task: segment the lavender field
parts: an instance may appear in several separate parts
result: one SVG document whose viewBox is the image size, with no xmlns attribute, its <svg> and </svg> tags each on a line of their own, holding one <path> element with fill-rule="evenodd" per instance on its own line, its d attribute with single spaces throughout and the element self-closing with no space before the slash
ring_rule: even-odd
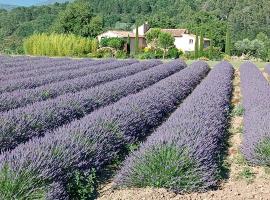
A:
<svg viewBox="0 0 270 200">
<path fill-rule="evenodd" d="M 205 61 L 196 61 L 189 65 L 179 59 L 163 62 L 159 60 L 140 61 L 131 59 L 127 60 L 107 59 L 76 59 L 20 56 L 16 57 L 0 56 L 0 200 L 19 199 L 44 199 L 48 200 L 89 199 L 102 198 L 101 186 L 108 182 L 112 183 L 114 191 L 122 191 L 132 188 L 164 188 L 181 196 L 190 193 L 203 193 L 219 190 L 225 180 L 232 176 L 234 169 L 224 165 L 228 160 L 234 167 L 234 161 L 229 161 L 232 156 L 241 156 L 245 166 L 270 167 L 270 85 L 267 77 L 270 72 L 270 65 L 266 65 L 263 73 L 251 62 L 244 62 L 238 70 L 228 62 L 222 61 L 211 68 Z M 235 145 L 234 136 L 231 136 L 234 119 L 241 119 L 242 130 L 239 145 Z M 137 199 L 110 195 L 105 195 L 104 199 Z M 108 177 L 103 174 L 109 171 Z M 238 79 L 239 85 L 234 84 Z"/>
</svg>

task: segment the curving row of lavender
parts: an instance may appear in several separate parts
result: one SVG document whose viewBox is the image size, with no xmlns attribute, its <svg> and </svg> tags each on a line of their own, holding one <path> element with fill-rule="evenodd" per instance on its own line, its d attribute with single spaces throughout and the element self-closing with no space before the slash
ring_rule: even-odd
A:
<svg viewBox="0 0 270 200">
<path fill-rule="evenodd" d="M 74 69 L 78 69 L 87 66 L 102 64 L 112 62 L 113 60 L 111 59 L 107 59 L 109 60 L 100 60 L 96 61 L 92 60 L 69 60 L 58 62 L 60 61 L 52 61 L 47 63 L 43 63 L 33 64 L 33 66 L 25 66 L 25 70 L 26 68 L 28 70 L 21 71 L 17 71 L 10 74 L 4 74 L 0 76 L 0 81 L 3 81 L 11 79 L 13 80 L 16 79 L 29 78 L 27 77 L 39 76 L 44 74 L 60 72 L 61 71 L 66 71 Z"/>
<path fill-rule="evenodd" d="M 47 57 L 37 57 L 21 56 L 2 56 L 2 62 L 0 64 L 4 67 L 9 67 L 13 65 L 18 66 L 20 65 L 18 64 L 25 63 L 31 61 L 37 60 L 38 61 L 45 61 L 51 59 Z M 62 57 L 61 59 L 63 59 Z M 66 59 L 65 57 L 64 59 Z"/>
<path fill-rule="evenodd" d="M 119 68 L 112 70 L 110 70 L 103 72 L 96 73 L 77 78 L 49 84 L 39 87 L 33 89 L 29 89 L 16 91 L 9 93 L 0 94 L 0 112 L 6 111 L 20 107 L 26 106 L 28 104 L 53 98 L 66 93 L 72 93 L 87 89 L 98 85 L 107 82 L 122 78 L 150 68 L 163 63 L 157 60 L 152 61 L 148 61 L 137 63 Z"/>
<path fill-rule="evenodd" d="M 12 61 L 8 63 L 3 63 L 0 68 L 0 72 L 5 75 L 18 72 L 26 71 L 39 68 L 43 65 L 45 66 L 50 64 L 51 63 L 59 63 L 66 62 L 68 61 L 73 62 L 73 60 L 67 58 L 61 59 L 53 59 L 45 58 L 47 59 L 41 58 L 39 59 L 32 59 L 16 62 L 17 61 Z"/>
<path fill-rule="evenodd" d="M 219 160 L 222 153 L 225 140 L 232 89 L 233 67 L 228 62 L 222 62 L 217 65 L 193 92 L 168 119 L 164 124 L 160 127 L 140 146 L 139 150 L 132 153 L 125 161 L 121 170 L 118 174 L 115 179 L 117 186 L 122 187 L 144 187 L 148 186 L 153 187 L 161 187 L 171 189 L 175 191 L 182 192 L 198 190 L 200 191 L 217 186 L 220 169 L 220 165 Z"/>
<path fill-rule="evenodd" d="M 98 171 L 106 164 L 114 160 L 119 151 L 131 142 L 135 142 L 149 134 L 152 129 L 161 123 L 166 116 L 175 109 L 177 105 L 187 96 L 206 75 L 210 69 L 205 62 L 197 62 L 192 66 L 181 71 L 171 76 L 136 94 L 130 95 L 113 104 L 93 112 L 80 120 L 71 123 L 50 133 L 46 133 L 43 138 L 35 138 L 25 144 L 22 144 L 12 151 L 1 155 L 0 160 L 0 175 L 5 176 L 4 168 L 8 168 L 8 179 L 12 179 L 16 183 L 21 174 L 29 174 L 28 180 L 24 180 L 32 191 L 37 187 L 42 188 L 42 184 L 54 184 L 54 181 L 65 185 L 68 173 L 77 170 L 84 170 L 93 168 Z M 168 67 L 171 65 L 185 66 L 185 64 L 175 60 L 173 63 L 166 64 L 162 67 Z M 59 184 L 55 185 L 53 191 L 59 192 L 64 188 Z M 28 192 L 20 190 L 22 195 Z M 5 198 L 5 192 L 1 194 Z M 17 198 L 21 198 L 21 196 L 13 196 Z M 55 196 L 51 193 L 50 196 Z"/>
<path fill-rule="evenodd" d="M 270 74 L 270 63 L 266 64 L 264 71 L 265 69 L 265 72 L 267 72 L 269 76 Z"/>
<path fill-rule="evenodd" d="M 243 141 L 241 149 L 246 159 L 250 162 L 254 164 L 265 165 L 270 165 L 270 105 L 270 84 L 264 77 L 260 70 L 252 63 L 248 62 L 242 64 L 240 68 L 241 82 L 241 89 L 243 98 L 244 116 L 244 128 Z"/>
<path fill-rule="evenodd" d="M 41 136 L 46 131 L 51 130 L 64 124 L 68 123 L 73 120 L 80 118 L 98 108 L 105 105 L 112 103 L 129 94 L 137 92 L 165 78 L 182 69 L 187 66 L 181 61 L 177 60 L 172 62 L 157 66 L 150 69 L 125 78 L 120 79 L 86 90 L 79 92 L 62 95 L 54 99 L 35 103 L 22 108 L 15 109 L 1 114 L 0 119 L 0 151 L 6 149 L 13 148 L 19 144 L 35 136 Z"/>
<path fill-rule="evenodd" d="M 11 92 L 20 89 L 29 89 L 41 86 L 47 84 L 51 83 L 70 79 L 85 76 L 85 75 L 116 68 L 125 66 L 131 64 L 139 62 L 135 60 L 126 60 L 124 61 L 117 61 L 110 63 L 101 64 L 99 65 L 87 66 L 77 69 L 50 74 L 42 75 L 44 76 L 26 78 L 24 79 L 12 80 L 5 82 L 1 83 L 0 88 L 0 94 L 7 92 Z M 94 62 L 98 62 L 100 61 L 96 61 Z"/>
</svg>

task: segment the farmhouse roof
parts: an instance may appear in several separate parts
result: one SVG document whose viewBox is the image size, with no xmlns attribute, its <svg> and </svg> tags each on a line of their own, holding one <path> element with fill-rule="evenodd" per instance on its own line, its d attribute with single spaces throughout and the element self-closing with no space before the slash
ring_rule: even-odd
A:
<svg viewBox="0 0 270 200">
<path fill-rule="evenodd" d="M 127 31 L 115 30 L 110 30 L 102 34 L 101 35 L 105 34 L 109 32 L 110 32 L 114 34 L 119 36 L 120 37 L 126 37 L 126 39 L 129 35 L 130 38 L 135 38 L 136 36 L 137 35 L 132 32 Z M 145 36 L 139 35 L 139 37 L 143 37 Z"/>
<path fill-rule="evenodd" d="M 187 29 L 161 29 L 161 31 L 169 33 L 173 36 L 176 37 L 180 37 L 184 34 L 188 34 L 189 33 Z"/>
</svg>

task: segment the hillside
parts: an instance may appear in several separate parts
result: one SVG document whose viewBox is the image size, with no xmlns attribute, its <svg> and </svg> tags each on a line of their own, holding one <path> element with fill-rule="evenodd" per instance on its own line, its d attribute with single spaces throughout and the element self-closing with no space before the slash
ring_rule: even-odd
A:
<svg viewBox="0 0 270 200">
<path fill-rule="evenodd" d="M 192 33 L 202 30 L 206 37 L 213 36 L 214 46 L 219 47 L 224 51 L 225 45 L 225 37 L 227 29 L 231 29 L 233 42 L 247 38 L 251 40 L 255 39 L 258 33 L 262 32 L 270 36 L 270 1 L 268 0 L 248 0 L 242 1 L 228 0 L 225 6 L 222 0 L 198 0 L 194 1 L 186 0 L 140 0 L 136 1 L 130 0 L 77 0 L 68 6 L 64 4 L 52 5 L 55 2 L 64 2 L 68 0 L 48 0 L 43 3 L 41 7 L 33 7 L 16 9 L 8 13 L 0 14 L 0 39 L 0 51 L 15 52 L 22 52 L 22 39 L 34 33 L 49 32 L 53 31 L 59 33 L 72 33 L 86 37 L 94 37 L 98 34 L 109 29 L 117 29 L 128 30 L 134 27 L 135 22 L 141 23 L 148 21 L 151 27 L 168 28 L 188 28 Z"/>
<path fill-rule="evenodd" d="M 17 7 L 16 5 L 0 4 L 0 9 L 10 10 Z"/>
<path fill-rule="evenodd" d="M 35 5 L 50 5 L 56 3 L 62 3 L 74 1 L 75 0 L 49 0 L 42 2 Z"/>
</svg>

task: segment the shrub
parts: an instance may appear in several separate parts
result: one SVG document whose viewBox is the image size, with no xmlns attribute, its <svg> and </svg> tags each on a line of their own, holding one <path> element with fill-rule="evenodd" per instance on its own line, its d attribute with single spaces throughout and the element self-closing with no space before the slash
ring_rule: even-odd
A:
<svg viewBox="0 0 270 200">
<path fill-rule="evenodd" d="M 79 36 L 76 36 L 72 34 L 56 34 L 54 33 L 49 35 L 44 33 L 40 34 L 35 34 L 31 36 L 24 41 L 24 50 L 26 54 L 31 55 L 54 56 L 85 56 L 90 53 L 92 49 L 92 40 L 90 39 Z"/>
<path fill-rule="evenodd" d="M 269 74 L 267 75 L 270 75 L 270 63 L 268 64 L 266 64 L 264 71 Z"/>
<path fill-rule="evenodd" d="M 174 47 L 175 48 L 171 48 L 169 49 L 166 57 L 169 58 L 174 58 L 175 59 L 180 57 L 178 56 L 180 56 L 182 52 L 176 48 Z"/>
<path fill-rule="evenodd" d="M 140 147 L 138 151 L 133 152 L 125 161 L 122 168 L 115 178 L 115 181 L 118 187 L 143 187 L 147 186 L 156 187 L 164 187 L 174 191 L 183 192 L 196 190 L 201 191 L 218 186 L 221 168 L 221 163 L 220 159 L 224 146 L 230 106 L 230 100 L 232 89 L 233 68 L 229 63 L 223 62 L 214 67 L 208 75 L 184 101 L 176 111 L 170 116 L 168 120 L 164 123 L 152 134 L 147 139 Z"/>
<path fill-rule="evenodd" d="M 102 40 L 101 38 L 100 45 L 102 47 L 110 47 L 115 49 L 116 50 L 123 50 L 124 46 L 126 42 L 123 38 L 103 38 Z"/>
</svg>

